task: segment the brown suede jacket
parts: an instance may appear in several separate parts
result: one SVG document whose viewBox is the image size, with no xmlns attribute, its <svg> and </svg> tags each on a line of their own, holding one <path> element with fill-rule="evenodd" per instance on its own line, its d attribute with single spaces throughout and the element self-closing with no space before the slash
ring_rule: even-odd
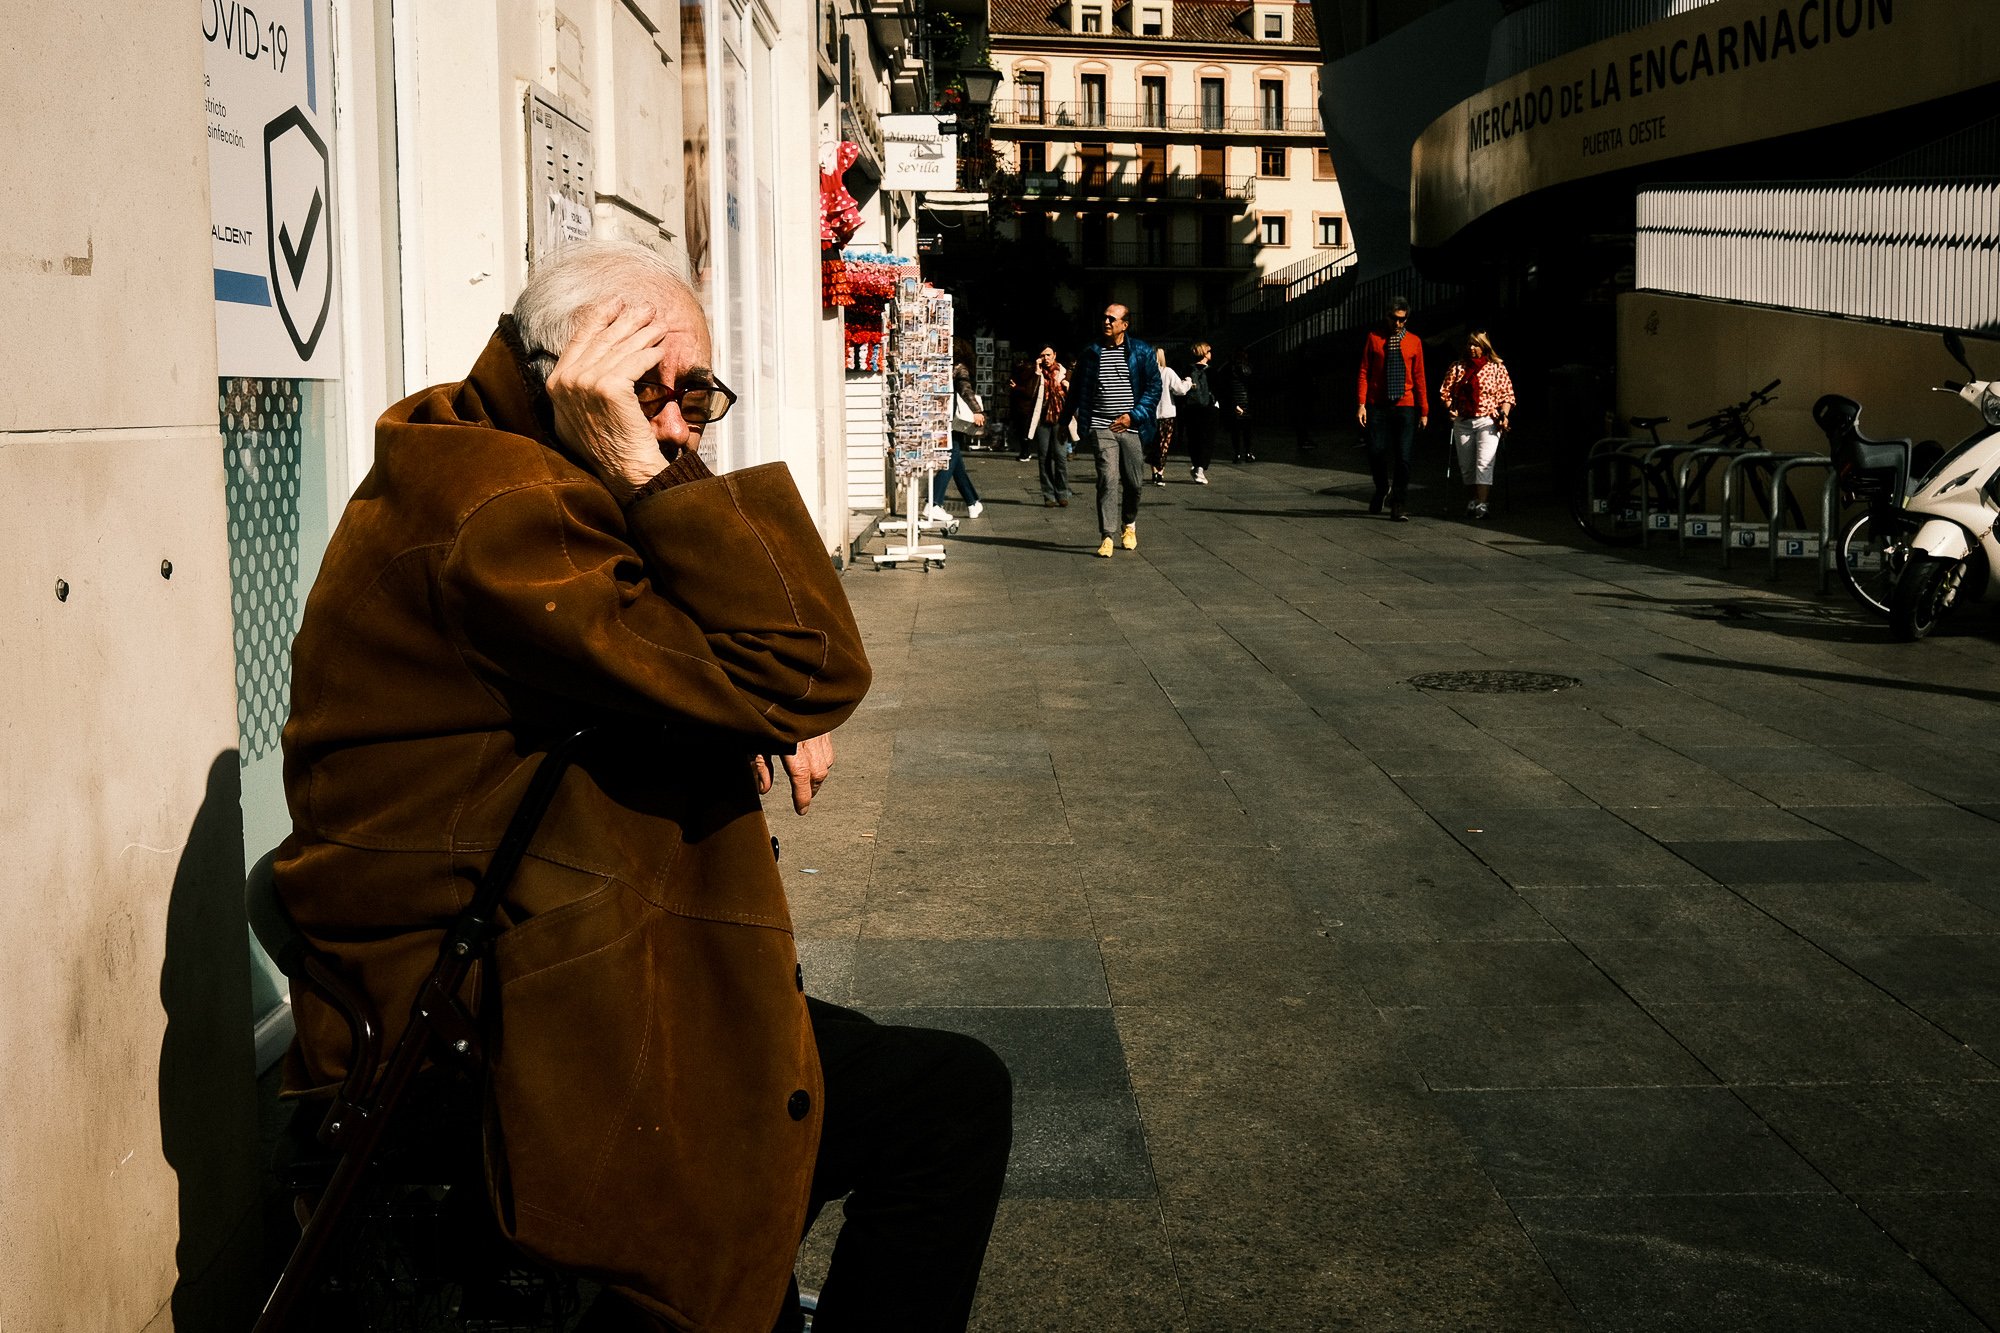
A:
<svg viewBox="0 0 2000 1333">
<path fill-rule="evenodd" d="M 531 389 L 505 320 L 465 382 L 427 389 L 394 406 L 378 422 L 376 459 L 333 535 L 294 646 L 293 712 L 284 734 L 286 787 L 295 829 L 275 865 L 280 895 L 314 944 L 336 957 L 375 1002 L 393 1045 L 450 918 L 463 905 L 548 744 L 581 722 L 610 722 L 618 741 L 569 773 L 504 904 L 506 923 L 487 973 L 468 982 L 490 1041 L 489 1177 L 503 1227 L 526 1251 L 616 1286 L 671 1328 L 766 1333 L 777 1316 L 800 1237 L 820 1125 L 821 1079 L 800 987 L 788 910 L 748 756 L 829 732 L 856 708 L 871 679 L 857 629 L 824 547 L 782 464 L 713 477 L 687 452 L 626 508 L 555 440 L 545 396 Z M 345 1026 L 310 990 L 295 987 L 294 1089 L 324 1086 L 344 1073 Z"/>
</svg>

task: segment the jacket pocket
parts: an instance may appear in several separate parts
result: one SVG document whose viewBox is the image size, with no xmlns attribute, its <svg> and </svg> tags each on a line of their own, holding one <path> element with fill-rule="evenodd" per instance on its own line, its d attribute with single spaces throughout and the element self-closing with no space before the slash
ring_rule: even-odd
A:
<svg viewBox="0 0 2000 1333">
<path fill-rule="evenodd" d="M 615 1222 L 604 1217 L 598 1201 L 606 1175 L 616 1167 L 614 1146 L 628 1127 L 657 1036 L 653 932 L 646 928 L 657 912 L 620 882 L 604 880 L 598 889 L 504 932 L 494 945 L 496 991 L 489 993 L 489 1091 L 486 1132 L 489 1178 L 501 1227 L 523 1249 L 556 1265 L 601 1271 L 606 1265 L 602 1247 Z M 531 859 L 522 875 L 574 876 L 586 886 L 590 877 Z"/>
</svg>

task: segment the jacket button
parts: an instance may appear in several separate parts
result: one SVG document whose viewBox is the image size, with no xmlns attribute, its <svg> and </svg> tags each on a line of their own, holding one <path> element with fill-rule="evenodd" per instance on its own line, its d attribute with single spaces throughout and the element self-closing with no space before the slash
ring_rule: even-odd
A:
<svg viewBox="0 0 2000 1333">
<path fill-rule="evenodd" d="M 792 1119 L 796 1121 L 803 1120 L 811 1110 L 811 1099 L 809 1093 L 804 1090 L 796 1090 L 789 1098 L 787 1104 L 787 1110 Z"/>
</svg>

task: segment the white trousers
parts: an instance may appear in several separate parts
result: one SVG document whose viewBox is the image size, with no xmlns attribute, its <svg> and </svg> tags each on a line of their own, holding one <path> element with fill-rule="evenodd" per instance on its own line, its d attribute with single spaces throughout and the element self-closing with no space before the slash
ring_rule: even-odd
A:
<svg viewBox="0 0 2000 1333">
<path fill-rule="evenodd" d="M 1484 416 L 1454 421 L 1451 426 L 1451 442 L 1455 451 L 1462 482 L 1489 486 L 1493 483 L 1494 465 L 1500 445 L 1501 434 L 1493 417 Z"/>
</svg>

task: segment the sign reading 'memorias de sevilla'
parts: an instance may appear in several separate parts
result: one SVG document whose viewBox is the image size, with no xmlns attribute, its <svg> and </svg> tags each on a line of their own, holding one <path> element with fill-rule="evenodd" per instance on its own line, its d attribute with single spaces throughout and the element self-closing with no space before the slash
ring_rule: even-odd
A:
<svg viewBox="0 0 2000 1333">
<path fill-rule="evenodd" d="M 1412 151 L 1412 245 L 1435 249 L 1491 209 L 1542 189 L 1603 173 L 1828 127 L 2000 83 L 2000 24 L 1994 23 L 1994 0 L 1720 0 L 1542 63 L 1467 100 L 1427 127 Z"/>
</svg>

